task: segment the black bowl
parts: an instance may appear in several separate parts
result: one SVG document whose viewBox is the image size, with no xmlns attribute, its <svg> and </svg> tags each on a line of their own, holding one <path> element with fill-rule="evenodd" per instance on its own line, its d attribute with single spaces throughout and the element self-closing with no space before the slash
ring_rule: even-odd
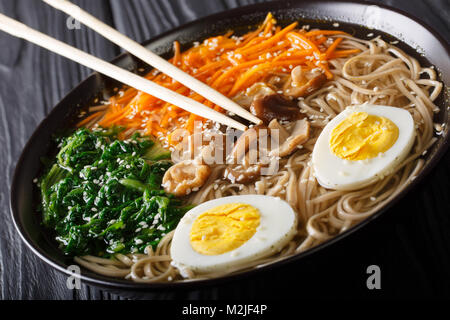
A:
<svg viewBox="0 0 450 320">
<path fill-rule="evenodd" d="M 418 58 L 422 64 L 437 66 L 441 80 L 446 84 L 450 84 L 449 47 L 447 42 L 438 34 L 416 18 L 398 10 L 383 6 L 351 1 L 280 1 L 242 7 L 210 16 L 190 23 L 163 34 L 145 43 L 146 47 L 167 58 L 171 53 L 173 40 L 179 40 L 183 47 L 188 47 L 191 43 L 232 29 L 243 32 L 262 21 L 269 10 L 273 12 L 281 24 L 300 19 L 300 24 L 308 24 L 312 27 L 333 28 L 333 22 L 339 22 L 339 28 L 365 39 L 370 32 L 381 36 L 386 40 L 400 40 L 398 46 L 410 54 Z M 66 268 L 74 262 L 70 258 L 65 257 L 40 224 L 40 216 L 36 211 L 37 200 L 36 188 L 32 181 L 42 169 L 39 159 L 52 151 L 52 134 L 72 125 L 81 106 L 87 105 L 94 99 L 108 94 L 111 89 L 121 84 L 97 73 L 93 73 L 59 102 L 51 112 L 40 124 L 26 145 L 16 167 L 11 188 L 11 210 L 16 227 L 22 238 L 35 254 L 51 266 L 62 272 L 68 273 Z M 442 109 L 434 121 L 447 124 L 444 132 L 428 153 L 425 166 L 419 176 L 389 203 L 384 208 L 346 232 L 312 249 L 268 266 L 216 279 L 177 283 L 140 284 L 125 280 L 105 277 L 83 269 L 81 279 L 88 283 L 120 292 L 131 291 L 135 292 L 182 289 L 194 289 L 226 281 L 235 280 L 260 272 L 274 272 L 274 268 L 293 263 L 301 264 L 307 255 L 311 260 L 317 252 L 334 246 L 336 242 L 362 229 L 385 213 L 391 206 L 422 181 L 446 151 L 449 143 L 449 131 L 450 121 L 447 103 L 448 95 L 447 85 L 437 102 Z M 148 66 L 127 54 L 123 54 L 112 61 L 117 65 L 130 70 L 150 70 Z"/>
</svg>

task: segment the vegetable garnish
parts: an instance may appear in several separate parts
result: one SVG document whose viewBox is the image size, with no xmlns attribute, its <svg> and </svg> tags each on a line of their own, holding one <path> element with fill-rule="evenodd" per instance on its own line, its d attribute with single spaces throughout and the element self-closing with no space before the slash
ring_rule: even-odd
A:
<svg viewBox="0 0 450 320">
<path fill-rule="evenodd" d="M 166 194 L 161 188 L 161 181 L 165 172 L 172 164 L 168 159 L 171 154 L 152 139 L 135 134 L 129 140 L 117 140 L 117 132 L 102 130 L 93 131 L 83 128 L 69 136 L 60 139 L 59 151 L 55 160 L 38 182 L 41 193 L 41 209 L 45 226 L 54 230 L 58 242 L 66 255 L 87 255 L 106 256 L 116 253 L 124 253 L 143 252 L 147 246 L 156 247 L 162 237 L 175 228 L 181 218 L 192 206 L 184 205 L 172 195 Z"/>
<path fill-rule="evenodd" d="M 174 41 L 174 56 L 170 61 L 184 71 L 231 98 L 244 91 L 259 81 L 264 81 L 268 74 L 288 75 L 297 66 L 301 66 L 304 71 L 319 69 L 330 79 L 334 78 L 329 65 L 329 60 L 359 53 L 360 49 L 337 50 L 340 43 L 347 33 L 336 30 L 314 30 L 308 31 L 304 28 L 298 28 L 297 21 L 282 29 L 270 12 L 263 23 L 256 30 L 240 36 L 233 35 L 232 31 L 220 36 L 211 37 L 183 52 L 178 42 Z M 146 135 L 153 135 L 161 139 L 167 146 L 171 146 L 170 133 L 176 128 L 184 128 L 191 132 L 194 130 L 194 121 L 206 121 L 198 116 L 132 88 L 124 88 L 102 105 L 90 108 L 91 114 L 77 125 L 87 127 L 94 122 L 103 127 L 123 126 L 130 130 L 140 130 Z M 153 70 L 145 77 L 176 92 L 187 96 L 221 112 L 221 108 L 157 70 Z"/>
</svg>

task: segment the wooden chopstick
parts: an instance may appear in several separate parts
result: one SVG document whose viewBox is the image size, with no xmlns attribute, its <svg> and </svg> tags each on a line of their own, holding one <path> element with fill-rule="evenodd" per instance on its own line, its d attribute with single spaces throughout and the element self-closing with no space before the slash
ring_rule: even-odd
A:
<svg viewBox="0 0 450 320">
<path fill-rule="evenodd" d="M 183 71 L 172 64 L 123 34 L 99 20 L 95 17 L 83 10 L 78 6 L 66 0 L 42 0 L 57 9 L 66 13 L 111 41 L 126 50 L 131 54 L 137 57 L 189 88 L 198 93 L 210 101 L 218 105 L 224 109 L 236 114 L 249 121 L 258 124 L 263 123 L 260 119 L 230 99 L 214 89 Z"/>
<path fill-rule="evenodd" d="M 187 111 L 203 117 L 239 130 L 245 131 L 247 127 L 241 123 L 230 118 L 225 115 L 194 100 L 170 90 L 153 82 L 98 58 L 76 48 L 62 42 L 31 28 L 20 22 L 1 14 L 0 15 L 0 29 L 14 36 L 24 39 L 65 57 L 96 71 L 155 97 L 175 105 Z"/>
</svg>

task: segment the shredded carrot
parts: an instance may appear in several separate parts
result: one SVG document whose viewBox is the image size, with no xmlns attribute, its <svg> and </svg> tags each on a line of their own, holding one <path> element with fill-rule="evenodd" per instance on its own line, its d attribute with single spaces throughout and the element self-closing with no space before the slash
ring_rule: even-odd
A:
<svg viewBox="0 0 450 320">
<path fill-rule="evenodd" d="M 81 121 L 76 125 L 79 127 L 81 127 L 85 125 L 103 113 L 100 111 L 98 112 L 96 112 L 88 116 Z"/>
<path fill-rule="evenodd" d="M 298 32 L 291 32 L 287 34 L 287 38 L 291 41 L 292 45 L 297 48 L 304 49 L 309 50 L 307 49 L 312 49 L 314 54 L 317 54 L 317 56 L 320 56 L 320 51 L 316 44 L 313 41 L 302 34 Z"/>
<path fill-rule="evenodd" d="M 329 57 L 335 50 L 339 44 L 343 39 L 344 38 L 337 38 L 327 49 L 325 53 L 325 58 L 329 58 Z"/>
<path fill-rule="evenodd" d="M 269 22 L 269 21 L 273 19 L 273 17 L 272 13 L 269 12 L 264 21 L 256 30 L 247 34 L 243 36 L 244 40 L 242 44 L 244 46 L 250 41 L 254 38 L 259 36 L 259 35 L 264 29 Z"/>
<path fill-rule="evenodd" d="M 329 39 L 326 37 L 319 37 L 315 39 L 315 41 L 316 45 L 320 45 L 327 41 Z"/>
<path fill-rule="evenodd" d="M 174 41 L 174 49 L 175 55 L 174 53 L 173 63 L 174 65 L 178 65 L 181 64 L 181 58 L 180 45 L 178 41 Z"/>
<path fill-rule="evenodd" d="M 242 50 L 237 49 L 236 51 L 241 53 L 243 54 L 247 54 L 251 51 L 255 51 L 255 49 L 260 51 L 268 48 L 275 44 L 279 41 L 289 32 L 295 28 L 298 24 L 297 22 L 294 22 L 282 30 L 271 37 L 264 41 L 255 48 L 253 47 Z"/>
<path fill-rule="evenodd" d="M 189 49 L 182 53 L 179 41 L 175 41 L 173 45 L 174 56 L 169 61 L 184 71 L 207 84 L 231 98 L 251 87 L 256 82 L 265 80 L 269 74 L 289 74 L 293 68 L 300 65 L 305 69 L 321 68 L 328 79 L 333 79 L 333 72 L 330 68 L 328 60 L 345 57 L 361 52 L 357 49 L 338 49 L 347 33 L 337 30 L 315 30 L 307 31 L 297 28 L 297 21 L 283 28 L 277 24 L 276 20 L 270 12 L 263 23 L 254 30 L 240 36 L 235 36 L 233 31 L 206 39 L 201 43 L 196 43 Z M 183 128 L 193 132 L 196 121 L 207 121 L 202 118 L 133 88 L 124 88 L 113 95 L 104 109 L 97 109 L 79 122 L 77 126 L 84 126 L 95 122 L 102 127 L 118 126 L 138 130 L 143 133 L 165 139 L 166 145 L 172 145 L 171 132 L 176 128 Z M 216 110 L 223 112 L 222 108 L 157 70 L 153 70 L 144 77 L 177 93 L 187 96 Z"/>
<path fill-rule="evenodd" d="M 273 25 L 273 19 L 270 19 L 267 24 L 264 30 L 263 34 L 266 35 L 270 33 L 272 29 Z"/>
<path fill-rule="evenodd" d="M 229 94 L 231 96 L 233 96 L 244 87 L 246 88 L 251 86 L 251 84 L 256 82 L 265 75 L 260 72 L 267 69 L 281 67 L 285 68 L 290 66 L 292 67 L 300 64 L 304 62 L 300 60 L 282 60 L 284 61 L 272 62 L 268 62 L 260 64 L 244 73 L 235 84 Z"/>
</svg>

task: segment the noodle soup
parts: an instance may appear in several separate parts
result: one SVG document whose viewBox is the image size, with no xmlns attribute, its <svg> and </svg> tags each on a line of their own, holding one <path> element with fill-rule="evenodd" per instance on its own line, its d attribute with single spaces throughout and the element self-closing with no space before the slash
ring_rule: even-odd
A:
<svg viewBox="0 0 450 320">
<path fill-rule="evenodd" d="M 233 31 L 203 41 L 182 52 L 178 42 L 174 42 L 173 64 L 231 98 L 263 121 L 262 125 L 250 127 L 246 132 L 235 132 L 131 88 L 124 88 L 100 105 L 92 106 L 88 115 L 78 123 L 78 132 L 62 141 L 58 157 L 39 182 L 44 216 L 51 211 L 48 227 L 57 230 L 60 246 L 81 265 L 103 275 L 126 278 L 136 282 L 177 281 L 215 277 L 271 263 L 311 248 L 338 235 L 376 212 L 406 187 L 422 168 L 424 161 L 421 156 L 436 141 L 433 114 L 439 110 L 434 102 L 443 88 L 434 69 L 420 65 L 416 59 L 379 37 L 368 40 L 360 39 L 340 30 L 309 29 L 294 23 L 282 28 L 269 13 L 267 17 L 256 29 L 241 36 L 234 35 Z M 145 77 L 221 112 L 219 107 L 154 69 Z M 288 206 L 290 210 L 266 210 L 274 201 L 280 201 L 279 207 Z M 333 159 L 322 164 L 323 154 Z M 275 217 L 279 224 L 266 222 Z M 189 257 L 178 253 L 190 251 Z M 324 171 L 327 166 L 337 169 Z"/>
</svg>

